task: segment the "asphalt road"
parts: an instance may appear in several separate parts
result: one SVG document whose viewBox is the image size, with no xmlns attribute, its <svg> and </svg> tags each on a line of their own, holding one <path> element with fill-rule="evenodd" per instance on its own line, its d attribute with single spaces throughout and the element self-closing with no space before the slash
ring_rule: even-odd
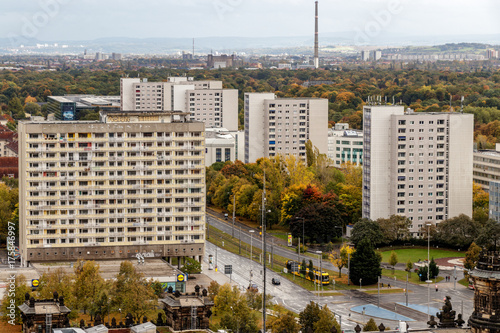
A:
<svg viewBox="0 0 500 333">
<path fill-rule="evenodd" d="M 312 300 L 322 305 L 327 304 L 332 311 L 338 315 L 342 316 L 342 329 L 354 328 L 357 322 L 366 322 L 369 317 L 349 311 L 352 307 L 369 303 L 377 305 L 379 301 L 377 295 L 370 295 L 353 291 L 341 291 L 344 296 L 325 296 L 319 297 L 286 279 L 281 278 L 281 286 L 275 286 L 271 284 L 271 278 L 280 275 L 267 268 L 266 291 L 273 296 L 273 301 L 281 304 L 297 313 L 301 312 L 308 303 Z M 457 314 L 462 312 L 463 307 L 464 320 L 468 319 L 473 310 L 473 292 L 458 284 L 455 291 L 453 282 L 439 283 L 437 293 L 434 284 L 429 286 L 409 284 L 409 290 L 408 299 L 409 303 L 439 308 L 443 305 L 444 296 L 450 296 L 453 307 Z M 263 286 L 262 265 L 240 256 L 218 248 L 217 253 L 218 268 L 226 264 L 232 264 L 234 273 L 231 278 L 243 289 L 249 286 L 250 280 L 258 285 L 261 292 Z M 426 328 L 426 315 L 415 311 L 412 317 L 410 312 L 396 305 L 397 302 L 405 302 L 405 294 L 400 294 L 381 294 L 380 299 L 381 306 L 396 312 L 413 318 L 417 320 L 411 324 L 411 328 Z M 207 222 L 212 226 L 229 234 L 233 233 L 231 222 L 207 214 Z M 296 252 L 279 246 L 273 246 L 274 253 L 283 257 L 296 260 L 298 256 Z M 385 277 L 380 280 L 386 286 L 389 282 L 393 288 L 406 288 L 406 283 Z M 242 244 L 251 244 L 251 237 L 247 226 L 241 225 L 241 238 Z M 208 238 L 207 247 L 207 254 L 216 255 L 216 247 Z M 395 328 L 398 324 L 391 320 L 375 318 L 377 323 L 383 322 L 387 326 Z M 253 246 L 261 247 L 261 240 L 257 231 L 252 235 L 253 241 Z M 322 261 L 323 267 L 334 271 L 339 271 L 330 262 Z M 236 238 L 240 237 L 240 225 L 236 223 L 234 234 Z M 305 261 L 313 260 L 314 265 L 319 267 L 319 260 L 308 256 Z M 271 252 L 271 245 L 267 243 L 267 252 Z M 347 273 L 346 268 L 342 273 Z M 451 275 L 448 271 L 445 275 Z"/>
</svg>

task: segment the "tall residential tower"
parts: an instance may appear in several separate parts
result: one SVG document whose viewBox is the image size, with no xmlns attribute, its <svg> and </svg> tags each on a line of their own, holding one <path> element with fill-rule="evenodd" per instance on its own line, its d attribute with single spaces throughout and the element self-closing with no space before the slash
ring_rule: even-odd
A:
<svg viewBox="0 0 500 333">
<path fill-rule="evenodd" d="M 23 264 L 34 261 L 57 261 L 132 258 L 139 253 L 149 257 L 180 257 L 187 256 L 201 260 L 204 253 L 205 217 L 205 171 L 204 158 L 205 148 L 204 123 L 189 120 L 188 113 L 156 111 L 101 112 L 101 121 L 19 122 L 19 202 L 20 248 Z"/>
<path fill-rule="evenodd" d="M 429 222 L 434 224 L 461 214 L 472 216 L 472 167 L 473 145 L 473 115 L 457 113 L 417 113 L 410 110 L 405 112 L 403 106 L 365 106 L 363 116 L 364 135 L 363 158 L 363 197 L 362 216 L 373 220 L 398 215 L 407 216 L 413 223 L 410 232 L 415 236 L 419 236 L 419 229 Z"/>
</svg>

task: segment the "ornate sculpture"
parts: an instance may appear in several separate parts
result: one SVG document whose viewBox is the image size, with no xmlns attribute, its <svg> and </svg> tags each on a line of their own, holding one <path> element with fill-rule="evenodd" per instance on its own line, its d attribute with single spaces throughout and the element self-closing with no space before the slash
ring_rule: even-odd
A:
<svg viewBox="0 0 500 333">
<path fill-rule="evenodd" d="M 431 315 L 430 318 L 430 320 L 426 323 L 428 324 L 430 328 L 436 328 L 434 327 L 438 324 L 435 320 L 435 317 Z"/>
<path fill-rule="evenodd" d="M 436 315 L 439 319 L 440 321 L 438 325 L 439 328 L 452 328 L 456 327 L 455 317 L 456 313 L 452 308 L 451 301 L 450 303 L 451 298 L 447 295 L 445 298 L 445 304 L 443 307 L 441 312 L 436 313 Z"/>
</svg>

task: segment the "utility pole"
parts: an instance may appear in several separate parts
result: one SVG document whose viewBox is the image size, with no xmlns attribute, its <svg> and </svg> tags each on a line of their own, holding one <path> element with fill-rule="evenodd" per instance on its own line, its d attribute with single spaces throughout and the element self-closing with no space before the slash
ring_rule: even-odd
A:
<svg viewBox="0 0 500 333">
<path fill-rule="evenodd" d="M 263 189 L 262 196 L 262 228 L 263 250 L 263 332 L 266 332 L 266 265 L 265 261 L 266 253 L 266 243 L 265 239 L 266 231 L 265 207 L 266 199 L 266 187 L 265 170 L 264 173 Z"/>
<path fill-rule="evenodd" d="M 235 194 L 233 197 L 233 208 L 232 225 L 232 236 L 234 239 L 234 235 L 235 219 Z"/>
<path fill-rule="evenodd" d="M 348 250 L 348 278 L 347 285 L 350 285 L 350 253 Z"/>
<path fill-rule="evenodd" d="M 408 275 L 407 273 L 406 286 L 406 296 L 405 294 L 406 298 L 406 306 L 408 306 Z"/>
<path fill-rule="evenodd" d="M 377 284 L 378 290 L 378 308 L 380 308 L 380 276 L 378 276 L 378 280 Z"/>
</svg>

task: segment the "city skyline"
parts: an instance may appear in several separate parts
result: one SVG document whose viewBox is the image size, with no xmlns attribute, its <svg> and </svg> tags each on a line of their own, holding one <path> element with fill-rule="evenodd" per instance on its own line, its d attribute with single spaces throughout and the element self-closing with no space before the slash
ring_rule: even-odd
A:
<svg viewBox="0 0 500 333">
<path fill-rule="evenodd" d="M 289 1 L 279 0 L 265 1 L 221 0 L 211 1 L 191 0 L 179 2 L 151 0 L 147 2 L 117 1 L 98 2 L 94 0 L 73 1 L 69 0 L 45 0 L 28 6 L 23 3 L 5 3 L 0 18 L 0 38 L 10 38 L 18 36 L 46 41 L 83 40 L 118 37 L 143 38 L 196 37 L 267 37 L 314 36 L 314 0 L 297 0 Z M 435 2 L 424 0 L 413 2 L 405 0 L 360 0 L 348 3 L 338 3 L 319 1 L 319 18 L 320 44 L 322 34 L 345 32 L 364 32 L 374 38 L 382 35 L 428 36 L 430 43 L 435 35 L 451 35 L 500 34 L 500 23 L 493 17 L 500 9 L 500 4 L 490 0 L 480 0 L 473 5 L 481 11 L 473 11 L 465 0 L 456 1 L 446 0 Z M 353 38 L 353 44 L 360 43 L 360 38 Z M 184 24 L 187 22 L 196 22 L 196 24 Z"/>
</svg>

